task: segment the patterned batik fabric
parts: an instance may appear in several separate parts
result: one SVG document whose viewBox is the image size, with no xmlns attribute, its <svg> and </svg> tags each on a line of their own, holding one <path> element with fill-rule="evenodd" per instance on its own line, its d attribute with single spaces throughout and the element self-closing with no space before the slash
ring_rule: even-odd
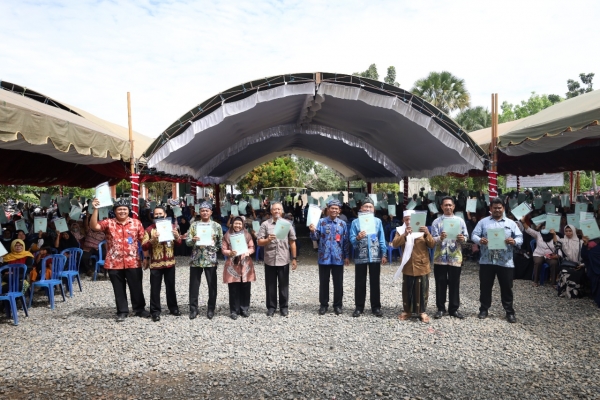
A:
<svg viewBox="0 0 600 400">
<path fill-rule="evenodd" d="M 387 243 L 381 221 L 379 218 L 375 218 L 375 226 L 377 234 L 373 235 L 369 235 L 361 240 L 355 239 L 360 231 L 359 220 L 355 218 L 350 228 L 350 242 L 354 249 L 354 260 L 356 264 L 373 263 L 377 263 L 382 261 L 382 257 L 387 255 Z"/>
<path fill-rule="evenodd" d="M 334 221 L 329 218 L 321 218 L 317 224 L 315 231 L 310 233 L 311 240 L 318 240 L 318 264 L 325 265 L 343 265 L 346 258 L 349 258 L 349 248 L 348 227 L 345 222 L 337 218 Z"/>
<path fill-rule="evenodd" d="M 429 294 L 429 274 L 421 276 L 415 276 L 403 275 L 402 291 L 403 309 L 405 313 L 418 315 L 426 312 Z"/>
<path fill-rule="evenodd" d="M 187 246 L 193 247 L 190 262 L 190 267 L 213 267 L 217 265 L 217 251 L 222 247 L 223 234 L 221 225 L 211 220 L 214 241 L 214 245 L 204 246 L 196 246 L 195 242 L 192 238 L 196 236 L 196 230 L 197 222 L 191 225 L 186 242 Z"/>
<path fill-rule="evenodd" d="M 176 263 L 174 256 L 174 252 L 175 246 L 181 244 L 181 237 L 177 240 L 168 242 L 159 242 L 158 239 L 153 239 L 153 233 L 156 229 L 155 224 L 153 224 L 147 228 L 142 243 L 142 247 L 144 251 L 149 251 L 150 255 L 149 269 L 157 269 L 174 267 Z M 174 230 L 176 228 L 174 224 L 173 226 Z"/>
<path fill-rule="evenodd" d="M 139 268 L 138 243 L 142 241 L 144 236 L 144 229 L 140 221 L 135 219 L 129 218 L 123 223 L 118 222 L 115 218 L 111 218 L 98 222 L 106 236 L 106 242 L 107 252 L 104 267 L 106 269 L 118 269 Z"/>
<path fill-rule="evenodd" d="M 449 265 L 459 267 L 462 265 L 463 256 L 462 253 L 462 243 L 456 240 L 438 240 L 443 230 L 443 220 L 448 217 L 443 216 L 436 219 L 432 224 L 432 235 L 436 243 L 434 254 L 434 264 L 445 265 Z M 461 232 L 467 239 L 468 235 L 467 227 L 465 223 L 462 219 L 458 218 L 461 225 Z"/>
<path fill-rule="evenodd" d="M 248 248 L 249 255 L 245 257 L 238 256 L 234 257 L 227 257 L 224 267 L 223 274 L 223 283 L 250 282 L 256 281 L 255 270 L 253 263 L 251 254 L 254 254 L 254 244 L 251 236 L 245 229 L 244 232 Z M 229 236 L 230 229 L 224 236 L 222 247 L 222 250 L 231 250 L 230 235 Z"/>
</svg>

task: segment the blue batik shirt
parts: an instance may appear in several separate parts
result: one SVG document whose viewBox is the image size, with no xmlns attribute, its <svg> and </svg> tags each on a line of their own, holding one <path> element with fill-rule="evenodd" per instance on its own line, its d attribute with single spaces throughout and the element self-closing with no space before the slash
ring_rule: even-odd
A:
<svg viewBox="0 0 600 400">
<path fill-rule="evenodd" d="M 325 265 L 343 265 L 346 258 L 349 258 L 349 250 L 348 227 L 346 223 L 337 217 L 333 220 L 328 217 L 326 218 L 321 218 L 318 222 L 314 232 L 310 232 L 311 239 L 318 241 L 318 263 Z"/>
<path fill-rule="evenodd" d="M 480 264 L 492 264 L 510 268 L 514 268 L 513 255 L 514 247 L 520 247 L 523 242 L 523 237 L 522 233 L 517 226 L 515 222 L 504 217 L 497 221 L 491 215 L 479 221 L 472 233 L 471 240 L 480 246 Z M 487 245 L 480 244 L 481 238 L 487 238 L 487 229 L 504 228 L 506 238 L 512 237 L 515 241 L 515 245 L 506 245 L 506 249 L 500 250 L 489 250 Z"/>
<path fill-rule="evenodd" d="M 377 234 L 368 235 L 361 240 L 357 240 L 357 236 L 360 232 L 360 226 L 359 219 L 355 219 L 352 223 L 350 230 L 350 242 L 354 248 L 354 258 L 355 264 L 376 263 L 380 263 L 383 256 L 387 255 L 387 243 L 381 220 L 375 217 L 375 226 Z"/>
</svg>

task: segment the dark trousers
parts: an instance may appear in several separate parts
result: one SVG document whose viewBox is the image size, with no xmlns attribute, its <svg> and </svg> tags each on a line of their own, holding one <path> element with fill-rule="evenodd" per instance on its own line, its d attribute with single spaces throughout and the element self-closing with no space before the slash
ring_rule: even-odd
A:
<svg viewBox="0 0 600 400">
<path fill-rule="evenodd" d="M 207 306 L 207 310 L 215 310 L 217 294 L 217 266 L 214 267 L 208 267 L 204 268 L 198 267 L 190 267 L 189 299 L 189 306 L 190 310 L 198 310 L 198 306 L 199 290 L 201 281 L 202 273 L 204 270 L 208 288 L 208 294 L 209 294 Z"/>
<path fill-rule="evenodd" d="M 546 259 L 545 257 L 533 256 L 534 264 L 533 281 L 536 283 L 541 283 L 541 276 L 540 272 L 542 268 L 542 264 L 547 263 L 550 268 L 550 276 L 549 278 L 551 286 L 555 284 L 556 280 L 558 265 L 558 259 Z"/>
<path fill-rule="evenodd" d="M 251 294 L 251 282 L 235 282 L 228 284 L 229 294 L 229 298 L 230 312 L 233 313 L 240 314 L 241 311 L 247 311 L 249 310 Z"/>
<path fill-rule="evenodd" d="M 436 304 L 438 311 L 446 311 L 445 305 L 447 288 L 449 296 L 448 312 L 452 313 L 457 311 L 460 305 L 460 297 L 459 293 L 460 285 L 460 277 L 462 268 L 454 266 L 448 265 L 434 264 L 434 274 L 436 285 Z"/>
<path fill-rule="evenodd" d="M 344 265 L 325 265 L 319 264 L 319 302 L 322 307 L 328 307 L 329 301 L 329 289 L 330 275 L 332 276 L 334 292 L 333 306 L 342 308 L 343 292 L 343 279 Z"/>
<path fill-rule="evenodd" d="M 90 270 L 94 271 L 95 265 L 91 266 L 89 265 L 91 256 L 95 256 L 98 257 L 98 250 L 96 249 L 97 250 L 83 251 L 81 260 L 80 261 L 79 269 L 80 273 L 85 274 Z"/>
<path fill-rule="evenodd" d="M 129 289 L 131 301 L 133 311 L 136 313 L 144 311 L 146 305 L 142 285 L 143 272 L 141 268 L 129 268 L 125 269 L 108 269 L 108 273 L 112 284 L 115 296 L 117 311 L 117 315 L 127 315 L 129 312 L 126 289 L 127 285 Z"/>
<path fill-rule="evenodd" d="M 514 269 L 491 264 L 480 264 L 480 269 L 479 273 L 480 281 L 480 311 L 488 311 L 491 305 L 492 297 L 492 290 L 496 275 L 500 286 L 501 296 L 501 301 L 504 309 L 507 314 L 514 314 L 515 312 L 513 308 L 513 277 Z"/>
<path fill-rule="evenodd" d="M 152 269 L 150 271 L 150 313 L 153 315 L 160 315 L 161 311 L 160 297 L 162 282 L 164 277 L 167 304 L 169 311 L 174 312 L 179 309 L 178 308 L 175 287 L 175 267 L 170 268 Z"/>
<path fill-rule="evenodd" d="M 380 277 L 381 263 L 364 263 L 364 264 L 355 264 L 355 307 L 362 312 L 364 311 L 366 296 L 366 291 L 367 269 L 369 274 L 370 290 L 370 302 L 372 310 L 381 309 L 380 292 Z"/>
<path fill-rule="evenodd" d="M 288 310 L 289 286 L 289 264 L 282 266 L 271 266 L 265 264 L 265 275 L 266 297 L 266 307 L 273 310 L 277 309 L 277 292 L 279 292 L 279 304 L 280 310 Z"/>
</svg>

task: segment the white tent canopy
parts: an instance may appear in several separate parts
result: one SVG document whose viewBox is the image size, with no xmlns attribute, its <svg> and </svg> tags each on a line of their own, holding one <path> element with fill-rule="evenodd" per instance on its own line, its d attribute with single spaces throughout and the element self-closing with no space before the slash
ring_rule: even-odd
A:
<svg viewBox="0 0 600 400">
<path fill-rule="evenodd" d="M 421 99 L 401 89 L 368 79 L 336 74 L 315 73 L 279 76 L 256 82 L 250 82 L 229 90 L 193 109 L 161 135 L 146 152 L 149 167 L 168 174 L 191 176 L 205 183 L 236 182 L 256 165 L 282 154 L 296 154 L 309 157 L 332 167 L 347 179 L 359 178 L 371 182 L 396 182 L 404 176 L 427 177 L 449 173 L 465 173 L 470 170 L 483 168 L 483 151 L 448 117 Z"/>
</svg>

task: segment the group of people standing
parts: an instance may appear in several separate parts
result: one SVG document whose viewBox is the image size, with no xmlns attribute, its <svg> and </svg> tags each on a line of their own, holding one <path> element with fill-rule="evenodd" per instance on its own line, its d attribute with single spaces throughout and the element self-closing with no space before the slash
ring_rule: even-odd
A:
<svg viewBox="0 0 600 400">
<path fill-rule="evenodd" d="M 160 293 L 163 280 L 166 288 L 167 305 L 171 314 L 180 316 L 175 289 L 175 266 L 174 249 L 183 239 L 173 225 L 173 241 L 161 241 L 155 223 L 144 229 L 139 221 L 129 216 L 129 204 L 121 201 L 114 205 L 115 217 L 98 222 L 98 203 L 95 199 L 90 223 L 91 228 L 106 233 L 107 249 L 105 264 L 114 290 L 117 308 L 117 321 L 123 321 L 129 313 L 125 288 L 129 286 L 134 315 L 159 321 L 161 312 Z M 395 277 L 403 276 L 402 293 L 403 311 L 398 318 L 405 321 L 415 315 L 427 324 L 429 317 L 426 312 L 429 297 L 430 249 L 434 250 L 434 275 L 436 283 L 436 319 L 448 315 L 461 319 L 465 317 L 459 312 L 460 300 L 459 290 L 462 259 L 462 245 L 469 235 L 464 221 L 458 217 L 460 232 L 455 239 L 449 239 L 443 229 L 445 218 L 454 218 L 454 200 L 446 196 L 442 201 L 443 215 L 432 222 L 431 230 L 426 226 L 412 227 L 410 209 L 404 212 L 402 226 L 398 227 L 391 246 L 402 248 L 402 261 Z M 309 226 L 311 239 L 318 242 L 319 291 L 320 315 L 326 314 L 329 307 L 329 280 L 333 280 L 333 308 L 335 314 L 343 314 L 343 273 L 350 260 L 352 248 L 355 265 L 355 309 L 352 315 L 358 318 L 365 310 L 367 273 L 370 281 L 370 304 L 373 315 L 381 317 L 380 282 L 381 264 L 387 262 L 387 244 L 381 221 L 375 217 L 375 235 L 360 228 L 360 219 L 356 219 L 349 225 L 338 217 L 342 205 L 338 199 L 328 202 L 325 216 Z M 223 282 L 228 284 L 231 319 L 249 316 L 251 282 L 257 280 L 251 256 L 255 250 L 252 236 L 246 230 L 243 216 L 235 217 L 231 228 L 224 236 L 220 224 L 211 220 L 212 204 L 204 201 L 199 207 L 200 220 L 191 224 L 185 243 L 191 247 L 189 297 L 190 320 L 197 317 L 200 281 L 204 271 L 208 287 L 207 318 L 214 318 L 217 293 L 217 254 L 220 249 L 226 260 L 223 271 Z M 522 245 L 522 235 L 514 222 L 503 216 L 504 206 L 499 198 L 491 202 L 491 216 L 481 219 L 473 231 L 472 240 L 481 246 L 480 271 L 480 318 L 486 318 L 491 304 L 491 295 L 496 275 L 500 285 L 502 301 L 508 322 L 515 322 L 512 288 L 512 247 Z M 264 248 L 265 278 L 267 316 L 273 316 L 278 308 L 282 316 L 288 316 L 289 271 L 297 268 L 296 237 L 294 226 L 290 226 L 285 239 L 279 239 L 275 232 L 283 212 L 282 204 L 275 201 L 270 204 L 271 218 L 261 223 L 256 243 Z M 144 255 L 144 268 L 150 268 L 151 299 L 150 312 L 146 311 L 142 285 L 142 268 L 139 264 L 138 243 L 142 244 Z M 491 227 L 505 229 L 506 250 L 487 250 L 487 230 Z M 244 234 L 248 251 L 237 255 L 230 242 L 233 234 Z M 210 225 L 212 242 L 200 245 L 199 224 Z M 374 204 L 368 197 L 359 208 L 362 213 L 374 213 Z M 166 217 L 166 211 L 160 206 L 154 209 L 154 221 Z M 445 306 L 447 291 L 449 295 L 448 310 Z"/>
</svg>

